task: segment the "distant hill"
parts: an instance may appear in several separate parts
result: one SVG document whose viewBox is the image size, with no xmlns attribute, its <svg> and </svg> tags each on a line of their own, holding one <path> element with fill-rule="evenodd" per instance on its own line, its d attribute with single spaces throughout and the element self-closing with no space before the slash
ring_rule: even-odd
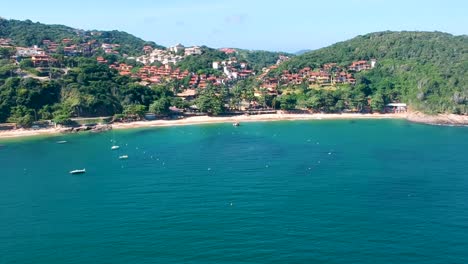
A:
<svg viewBox="0 0 468 264">
<path fill-rule="evenodd" d="M 347 41 L 337 43 L 328 47 L 306 53 L 295 57 L 281 65 L 280 70 L 293 70 L 308 67 L 316 68 L 326 63 L 335 62 L 342 66 L 349 65 L 352 61 L 361 60 L 378 59 L 377 67 L 373 70 L 357 74 L 357 87 L 365 91 L 366 96 L 370 96 L 376 93 L 382 93 L 386 101 L 397 100 L 409 103 L 413 109 L 431 113 L 447 112 L 460 113 L 468 113 L 468 82 L 467 78 L 468 66 L 468 35 L 454 36 L 450 34 L 438 32 L 396 32 L 386 31 L 359 36 Z"/>
<path fill-rule="evenodd" d="M 294 53 L 296 55 L 301 55 L 307 53 L 311 51 L 310 49 L 303 49 L 305 50 L 301 50 Z"/>
<path fill-rule="evenodd" d="M 237 55 L 239 59 L 244 60 L 249 63 L 254 70 L 261 72 L 262 68 L 270 66 L 274 64 L 278 61 L 280 55 L 288 56 L 290 57 L 295 55 L 283 52 L 275 52 L 259 50 L 247 50 L 237 49 Z"/>
<path fill-rule="evenodd" d="M 8 38 L 12 39 L 13 43 L 18 46 L 26 46 L 41 45 L 43 40 L 49 40 L 60 43 L 62 39 L 67 38 L 77 41 L 92 40 L 96 40 L 101 43 L 120 44 L 122 52 L 131 55 L 139 53 L 145 45 L 149 45 L 155 48 L 165 48 L 153 42 L 145 41 L 128 33 L 116 30 L 110 31 L 100 31 L 98 30 L 88 31 L 77 29 L 62 25 L 49 25 L 29 20 L 22 21 L 18 20 L 12 20 L 0 19 L 0 38 Z"/>
</svg>

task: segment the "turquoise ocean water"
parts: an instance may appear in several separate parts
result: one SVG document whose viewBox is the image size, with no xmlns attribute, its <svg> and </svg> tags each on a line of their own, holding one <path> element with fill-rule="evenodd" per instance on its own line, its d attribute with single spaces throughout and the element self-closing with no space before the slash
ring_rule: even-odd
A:
<svg viewBox="0 0 468 264">
<path fill-rule="evenodd" d="M 0 141 L 0 263 L 313 263 L 468 263 L 468 127 L 443 127 L 414 124 L 399 120 L 343 120 L 339 121 L 305 121 L 261 123 L 243 123 L 240 127 L 224 124 L 113 131 L 101 134 L 73 135 L 31 139 Z M 87 174 L 70 176 L 69 170 L 86 168 Z M 116 151 L 110 151 L 113 139 L 122 147 Z M 118 160 L 119 155 L 129 155 L 128 160 Z M 68 140 L 67 144 L 56 144 L 57 140 Z"/>
</svg>

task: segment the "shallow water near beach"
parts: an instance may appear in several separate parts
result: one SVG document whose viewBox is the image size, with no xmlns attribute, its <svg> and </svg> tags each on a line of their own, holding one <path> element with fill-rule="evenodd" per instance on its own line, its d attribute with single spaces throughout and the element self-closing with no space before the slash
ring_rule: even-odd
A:
<svg viewBox="0 0 468 264">
<path fill-rule="evenodd" d="M 243 123 L 238 128 L 228 124 L 217 124 L 114 131 L 102 133 L 0 141 L 0 263 L 338 263 L 468 263 L 468 128 L 419 125 L 400 120 L 322 120 Z M 86 174 L 70 175 L 68 171 L 86 168 Z M 119 145 L 120 149 L 111 151 L 111 145 Z M 118 160 L 121 155 L 129 155 L 127 160 Z M 68 143 L 57 144 L 62 139 Z"/>
</svg>

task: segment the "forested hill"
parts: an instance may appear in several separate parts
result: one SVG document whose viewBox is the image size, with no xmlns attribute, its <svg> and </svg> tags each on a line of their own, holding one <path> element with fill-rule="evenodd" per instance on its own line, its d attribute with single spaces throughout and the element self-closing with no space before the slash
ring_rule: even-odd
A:
<svg viewBox="0 0 468 264">
<path fill-rule="evenodd" d="M 368 96 L 377 93 L 382 93 L 384 97 L 392 97 L 408 103 L 413 109 L 433 113 L 443 112 L 468 113 L 468 82 L 467 78 L 468 66 L 468 35 L 454 36 L 446 33 L 434 32 L 395 32 L 387 31 L 364 35 L 295 57 L 280 66 L 280 70 L 288 69 L 293 71 L 305 67 L 319 67 L 324 64 L 334 62 L 342 66 L 349 65 L 352 61 L 361 60 L 378 59 L 377 67 L 370 71 L 359 73 L 356 87 L 360 88 L 365 91 Z"/>
<path fill-rule="evenodd" d="M 468 36 L 464 35 L 460 36 L 454 36 L 448 33 L 434 32 L 399 32 L 385 31 L 359 36 L 347 41 L 339 42 L 328 47 L 308 52 L 293 59 L 287 64 L 296 64 L 311 66 L 315 64 L 322 64 L 334 61 L 338 61 L 347 64 L 354 60 L 374 58 L 380 60 L 386 59 L 407 60 L 414 60 L 421 63 L 433 63 L 437 64 L 461 61 L 463 56 L 466 56 L 466 52 L 468 48 Z"/>
<path fill-rule="evenodd" d="M 98 42 L 121 45 L 122 52 L 130 54 L 137 52 L 140 52 L 145 45 L 149 45 L 155 48 L 163 48 L 163 47 L 152 42 L 148 42 L 125 32 L 115 30 L 111 31 L 104 31 L 96 30 L 88 31 L 77 29 L 62 25 L 49 25 L 29 20 L 22 21 L 18 20 L 9 20 L 0 18 L 0 38 L 10 38 L 16 46 L 30 46 L 42 44 L 42 40 L 50 40 L 59 43 L 66 38 L 71 39 L 78 43 L 87 40 L 97 40 Z"/>
<path fill-rule="evenodd" d="M 250 64 L 255 71 L 261 72 L 262 68 L 270 66 L 275 64 L 278 60 L 279 56 L 285 56 L 292 57 L 295 55 L 283 52 L 276 52 L 261 50 L 249 50 L 237 49 L 237 56 L 242 60 L 244 60 Z"/>
</svg>

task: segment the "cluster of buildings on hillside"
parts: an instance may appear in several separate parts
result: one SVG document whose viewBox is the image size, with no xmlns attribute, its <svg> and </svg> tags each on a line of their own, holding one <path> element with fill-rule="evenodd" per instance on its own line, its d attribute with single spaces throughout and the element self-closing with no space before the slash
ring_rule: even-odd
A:
<svg viewBox="0 0 468 264">
<path fill-rule="evenodd" d="M 33 63 L 34 66 L 40 65 L 41 63 L 46 62 L 48 63 L 53 60 L 47 53 L 44 49 L 39 47 L 36 45 L 32 47 L 15 47 L 13 44 L 11 39 L 7 38 L 0 38 L 0 47 L 3 48 L 12 48 L 16 49 L 16 52 L 12 59 L 14 59 L 18 62 L 23 58 L 30 58 Z"/>
<path fill-rule="evenodd" d="M 48 54 L 53 54 L 60 53 L 60 49 L 64 56 L 68 56 L 91 55 L 94 50 L 95 52 L 99 45 L 95 40 L 90 41 L 76 44 L 72 39 L 65 38 L 59 43 L 49 40 L 43 40 L 42 43 L 45 49 Z"/>
<path fill-rule="evenodd" d="M 255 74 L 253 70 L 248 69 L 248 63 L 244 62 L 239 63 L 236 57 L 232 57 L 227 60 L 223 61 L 214 61 L 212 64 L 212 68 L 216 70 L 222 70 L 228 79 L 235 80 L 240 79 L 244 79 Z"/>
<path fill-rule="evenodd" d="M 202 51 L 201 47 L 197 46 L 190 47 L 186 47 L 181 44 L 177 44 L 170 47 L 166 50 L 160 49 L 154 49 L 150 46 L 145 46 L 143 49 L 144 55 L 136 58 L 136 61 L 148 65 L 157 62 L 161 63 L 165 65 L 171 64 L 175 64 L 183 59 L 188 56 L 197 55 L 201 55 Z"/>
<path fill-rule="evenodd" d="M 176 55 L 176 54 L 172 52 L 167 50 L 156 49 L 151 51 L 151 53 L 147 54 L 141 56 L 136 58 L 136 61 L 146 65 L 152 64 L 156 62 L 162 63 L 162 64 L 166 65 L 171 64 L 175 64 L 182 60 L 184 57 L 181 55 Z"/>
<path fill-rule="evenodd" d="M 165 65 L 157 66 L 146 65 L 140 68 L 134 69 L 134 67 L 125 63 L 115 63 L 110 65 L 109 67 L 118 71 L 120 75 L 127 76 L 134 78 L 140 79 L 142 84 L 148 85 L 153 84 L 158 84 L 175 80 L 187 80 L 188 82 L 185 88 L 205 88 L 210 84 L 215 86 L 225 84 L 235 80 L 245 79 L 256 74 L 249 68 L 246 62 L 239 63 L 236 57 L 232 57 L 228 60 L 222 61 L 216 61 L 212 63 L 212 68 L 219 71 L 218 74 L 199 74 L 191 73 L 186 70 L 184 71 L 172 65 L 177 63 L 162 63 Z M 187 51 L 187 48 L 181 50 L 181 46 L 176 45 L 172 47 L 167 51 L 161 50 L 155 50 L 145 47 L 144 50 L 150 54 L 154 54 L 162 52 L 172 55 Z M 108 64 L 108 62 L 103 56 L 97 57 L 97 62 L 101 64 Z M 141 59 L 137 61 L 142 62 Z"/>
<path fill-rule="evenodd" d="M 209 84 L 216 86 L 226 84 L 233 80 L 231 76 L 220 73 L 219 75 L 199 74 L 192 73 L 187 70 L 183 71 L 179 68 L 172 67 L 171 65 L 154 66 L 146 65 L 140 68 L 134 69 L 134 67 L 125 63 L 113 63 L 109 67 L 118 71 L 120 75 L 127 76 L 141 80 L 140 84 L 146 85 L 159 84 L 175 80 L 182 81 L 182 80 L 187 81 L 187 85 L 185 88 L 191 89 L 202 88 L 206 88 Z M 107 62 L 102 56 L 97 58 L 98 63 L 107 64 Z M 250 70 L 243 70 L 250 73 Z"/>
<path fill-rule="evenodd" d="M 102 42 L 101 47 L 104 51 L 104 53 L 109 54 L 117 54 L 115 55 L 121 54 L 116 50 L 121 47 L 120 46 L 119 44 L 113 44 L 103 43 Z"/>
<path fill-rule="evenodd" d="M 18 63 L 20 61 L 24 58 L 28 58 L 32 60 L 33 66 L 41 66 L 45 63 L 49 64 L 47 63 L 55 62 L 55 60 L 49 56 L 49 55 L 44 49 L 40 48 L 36 45 L 32 47 L 16 47 L 16 54 L 14 57 Z"/>
<path fill-rule="evenodd" d="M 352 85 L 356 83 L 353 73 L 374 68 L 376 64 L 376 60 L 373 59 L 369 61 L 363 60 L 353 62 L 346 68 L 339 67 L 336 63 L 330 63 L 324 64 L 321 68 L 313 70 L 309 67 L 304 68 L 295 73 L 285 70 L 277 77 L 271 77 L 268 73 L 272 70 L 276 70 L 278 66 L 274 65 L 264 70 L 264 72 L 258 77 L 262 82 L 260 88 L 266 89 L 271 94 L 277 94 L 277 89 L 279 86 L 298 85 L 304 84 L 311 85 L 327 86 L 341 84 L 350 84 Z"/>
<path fill-rule="evenodd" d="M 182 80 L 190 75 L 189 71 L 183 71 L 178 68 L 173 68 L 169 65 L 159 66 L 161 67 L 147 65 L 133 71 L 133 66 L 123 63 L 118 64 L 114 64 L 110 65 L 110 68 L 115 69 L 119 72 L 120 75 L 141 79 L 142 83 L 149 84 L 157 84 L 162 83 L 166 81 L 177 80 Z"/>
<path fill-rule="evenodd" d="M 70 57 L 75 56 L 90 56 L 102 50 L 106 54 L 119 54 L 118 49 L 120 46 L 116 44 L 99 43 L 95 40 L 92 40 L 80 42 L 69 38 L 63 38 L 60 42 L 56 42 L 46 39 L 41 42 L 41 46 L 35 45 L 31 47 L 22 47 L 13 45 L 11 39 L 0 39 L 0 47 L 16 48 L 16 54 L 12 57 L 16 62 L 20 62 L 23 59 L 30 59 L 32 62 L 34 67 L 47 66 L 57 61 L 51 55 L 59 54 Z"/>
</svg>

